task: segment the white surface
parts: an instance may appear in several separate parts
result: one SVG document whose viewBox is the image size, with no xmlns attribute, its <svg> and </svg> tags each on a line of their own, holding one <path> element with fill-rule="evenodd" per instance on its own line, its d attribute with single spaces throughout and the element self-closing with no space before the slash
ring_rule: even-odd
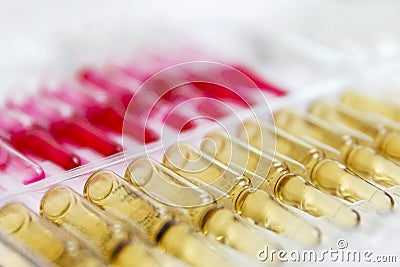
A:
<svg viewBox="0 0 400 267">
<path fill-rule="evenodd" d="M 314 76 L 330 77 L 343 74 L 343 70 L 354 72 L 359 68 L 371 64 L 379 64 L 399 54 L 400 22 L 400 1 L 332 1 L 303 0 L 295 1 L 263 1 L 259 0 L 247 1 L 159 1 L 155 0 L 145 1 L 79 1 L 75 0 L 62 2 L 23 0 L 2 0 L 0 6 L 0 100 L 11 90 L 33 90 L 38 80 L 48 79 L 56 74 L 72 73 L 79 65 L 104 63 L 111 59 L 115 60 L 138 56 L 132 53 L 151 47 L 164 48 L 178 46 L 182 44 L 197 45 L 229 59 L 238 59 L 255 65 L 283 84 L 292 88 L 296 85 L 321 81 Z"/>
</svg>

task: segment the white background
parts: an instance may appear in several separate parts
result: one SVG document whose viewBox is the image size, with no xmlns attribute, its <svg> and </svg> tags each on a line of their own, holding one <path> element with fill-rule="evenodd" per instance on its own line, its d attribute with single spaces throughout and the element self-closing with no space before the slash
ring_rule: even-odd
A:
<svg viewBox="0 0 400 267">
<path fill-rule="evenodd" d="M 391 60 L 399 54 L 400 28 L 400 1 L 319 1 L 315 0 L 283 1 L 203 1 L 97 1 L 56 1 L 2 0 L 0 4 L 0 99 L 17 91 L 36 90 L 38 81 L 59 75 L 72 74 L 77 67 L 88 64 L 94 65 L 112 60 L 138 56 L 139 51 L 172 47 L 183 44 L 204 47 L 222 56 L 256 64 L 262 69 L 267 66 L 272 77 L 276 77 L 282 84 L 297 85 L 293 81 L 302 82 L 306 76 L 310 76 L 309 82 L 316 81 L 310 77 L 317 74 L 313 70 L 336 75 L 337 69 L 350 64 L 346 71 Z M 286 48 L 308 57 L 319 58 L 312 65 L 302 58 L 294 60 L 294 56 Z"/>
</svg>

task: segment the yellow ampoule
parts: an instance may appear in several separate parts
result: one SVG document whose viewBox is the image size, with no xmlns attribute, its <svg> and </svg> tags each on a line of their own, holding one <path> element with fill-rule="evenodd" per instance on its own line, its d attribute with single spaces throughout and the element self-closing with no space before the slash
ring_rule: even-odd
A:
<svg viewBox="0 0 400 267">
<path fill-rule="evenodd" d="M 221 263 L 220 256 L 216 256 L 217 251 L 210 249 L 210 243 L 201 236 L 195 233 L 192 227 L 185 223 L 192 223 L 206 234 L 210 233 L 220 240 L 238 250 L 247 252 L 254 258 L 258 250 L 266 245 L 271 248 L 275 247 L 255 231 L 251 231 L 250 227 L 238 220 L 232 212 L 213 203 L 199 207 L 185 207 L 186 212 L 179 213 L 176 217 L 176 207 L 167 206 L 145 195 L 136 188 L 121 179 L 115 173 L 108 171 L 99 171 L 91 176 L 85 186 L 85 196 L 93 202 L 107 211 L 127 220 L 141 224 L 150 236 L 153 242 L 159 245 L 162 249 L 195 266 L 208 266 L 218 264 L 228 264 L 225 260 Z M 140 168 L 151 168 L 158 166 L 159 171 L 165 167 L 148 158 L 138 159 L 138 160 L 131 164 L 127 173 L 130 177 L 144 173 Z M 163 179 L 162 175 L 167 175 L 166 172 L 162 173 L 154 169 L 152 176 L 160 175 L 154 179 Z M 165 190 L 163 197 L 171 199 L 169 192 Z M 194 248 L 198 253 L 192 253 Z M 193 190 L 194 195 L 199 193 Z M 178 218 L 178 223 L 173 218 Z"/>
<path fill-rule="evenodd" d="M 30 251 L 39 255 L 45 259 L 60 266 L 106 266 L 100 260 L 96 259 L 96 255 L 84 248 L 76 239 L 61 231 L 35 214 L 23 205 L 19 203 L 12 203 L 3 207 L 0 211 L 0 226 L 9 234 L 19 241 Z"/>
<path fill-rule="evenodd" d="M 400 123 L 400 107 L 394 104 L 384 100 L 376 99 L 370 96 L 354 91 L 346 91 L 341 98 L 341 102 L 346 104 L 356 109 L 363 111 L 377 113 L 396 121 Z"/>
<path fill-rule="evenodd" d="M 290 172 L 289 168 L 282 162 L 275 160 L 256 148 L 250 146 L 246 143 L 235 137 L 228 136 L 224 131 L 215 131 L 206 135 L 201 147 L 201 151 L 211 155 L 215 155 L 215 158 L 220 161 L 239 172 L 244 172 L 244 174 L 257 184 L 261 180 L 259 188 L 263 190 L 268 190 L 272 189 L 276 197 L 284 203 L 292 206 L 309 213 L 315 217 L 327 216 L 334 222 L 343 227 L 353 227 L 359 224 L 360 217 L 358 213 L 342 202 L 327 194 L 317 189 L 308 182 L 302 177 L 296 174 Z M 265 165 L 272 165 L 268 171 L 263 170 Z"/>
<path fill-rule="evenodd" d="M 198 185 L 204 185 L 210 193 L 213 187 L 221 193 L 217 197 L 217 201 L 225 205 L 233 204 L 233 208 L 244 218 L 249 218 L 259 225 L 286 236 L 299 242 L 307 244 L 316 244 L 320 242 L 320 233 L 319 229 L 290 212 L 275 199 L 272 193 L 261 190 L 254 189 L 249 179 L 241 174 L 230 169 L 219 161 L 211 159 L 192 146 L 186 143 L 179 143 L 170 147 L 164 156 L 164 164 L 171 169 L 191 181 L 201 181 Z"/>
<path fill-rule="evenodd" d="M 76 193 L 70 188 L 62 186 L 57 186 L 47 191 L 42 199 L 40 209 L 42 215 L 56 224 L 67 230 L 71 233 L 86 239 L 92 245 L 113 265 L 120 266 L 163 266 L 159 256 L 142 241 L 134 238 L 131 234 L 130 229 L 113 218 L 106 216 L 92 204 Z"/>
<path fill-rule="evenodd" d="M 41 256 L 28 251 L 15 239 L 5 233 L 0 228 L 0 266 L 5 267 L 38 267 L 43 266 L 54 267 L 57 266 L 51 263 Z"/>
<path fill-rule="evenodd" d="M 338 103 L 334 103 L 329 101 L 317 101 L 311 106 L 310 111 L 313 114 L 329 122 L 343 124 L 356 130 L 366 134 L 372 138 L 373 138 L 373 142 L 369 144 L 362 143 L 362 140 L 357 140 L 364 145 L 370 145 L 378 150 L 383 155 L 396 163 L 400 163 L 400 126 L 396 126 L 392 123 L 390 124 L 381 118 L 363 113 L 346 105 Z"/>
<path fill-rule="evenodd" d="M 310 114 L 301 114 L 292 110 L 282 110 L 276 114 L 275 119 L 276 125 L 286 131 L 303 139 L 306 138 L 307 142 L 313 142 L 313 144 L 325 151 L 327 156 L 337 160 L 346 165 L 349 169 L 363 178 L 372 180 L 385 186 L 392 186 L 400 184 L 400 166 L 394 163 L 380 155 L 372 148 L 360 145 L 354 137 L 346 132 L 333 127 L 326 122 Z M 326 150 L 323 146 L 319 146 L 318 142 L 323 143 L 335 149 L 336 153 Z M 317 142 L 311 141 L 316 140 Z"/>
<path fill-rule="evenodd" d="M 254 121 L 246 121 L 243 128 L 238 133 L 239 138 L 263 151 L 263 143 L 267 139 L 275 138 L 276 142 L 276 150 L 299 162 L 306 168 L 309 181 L 322 190 L 326 192 L 347 200 L 351 202 L 355 202 L 361 200 L 366 200 L 374 207 L 381 210 L 388 210 L 394 207 L 394 203 L 393 198 L 384 191 L 366 181 L 350 172 L 344 165 L 333 159 L 326 158 L 325 153 L 319 149 L 282 130 L 266 124 L 261 125 Z M 297 172 L 295 164 L 292 171 Z"/>
</svg>

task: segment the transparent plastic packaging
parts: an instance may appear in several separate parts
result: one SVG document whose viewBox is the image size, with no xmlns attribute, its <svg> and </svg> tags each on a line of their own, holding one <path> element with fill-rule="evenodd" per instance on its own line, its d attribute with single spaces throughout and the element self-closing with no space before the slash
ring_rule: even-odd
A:
<svg viewBox="0 0 400 267">
<path fill-rule="evenodd" d="M 89 163 L 71 171 L 51 176 L 26 186 L 22 186 L 10 188 L 2 197 L 1 202 L 1 207 L 12 202 L 20 202 L 24 204 L 32 210 L 37 212 L 40 201 L 47 190 L 58 185 L 70 187 L 77 192 L 83 192 L 84 185 L 91 175 L 98 171 L 102 172 L 105 169 L 115 172 L 118 176 L 126 178 L 126 170 L 130 163 L 144 157 L 149 157 L 154 158 L 156 162 L 163 162 L 164 151 L 161 146 L 162 142 L 157 142 L 152 145 L 150 149 L 144 152 L 139 148 L 128 149 L 124 154 L 119 154 L 106 158 L 100 160 L 95 163 Z M 396 221 L 393 214 L 397 214 L 396 206 L 393 211 L 386 214 L 375 215 L 374 211 L 364 207 L 364 202 L 359 199 L 352 199 L 346 198 L 353 202 L 347 204 L 353 209 L 360 213 L 361 219 L 360 225 L 350 230 L 346 231 L 346 239 L 352 246 L 362 248 L 364 247 L 362 236 L 364 236 L 372 229 L 371 235 L 377 238 L 383 239 Z M 199 176 L 189 178 L 190 184 L 196 183 L 201 186 L 201 190 L 197 193 L 199 197 L 193 199 L 193 195 L 182 193 L 183 195 L 173 194 L 177 191 L 169 191 L 172 182 L 164 179 L 151 181 L 145 186 L 136 188 L 144 190 L 144 194 L 154 191 L 154 195 L 150 194 L 146 197 L 151 197 L 158 196 L 156 200 L 171 201 L 162 197 L 162 192 L 175 192 L 167 195 L 180 204 L 184 204 L 188 198 L 194 204 L 205 202 L 200 196 L 201 192 L 205 191 L 212 196 L 211 199 L 218 199 L 214 196 L 220 196 L 221 190 L 213 190 L 208 186 L 204 185 L 201 181 L 203 177 Z M 298 158 L 290 154 L 294 159 L 285 159 L 288 150 L 281 149 L 277 148 L 279 152 L 285 152 L 284 155 L 275 154 L 267 147 L 264 152 L 266 163 L 272 159 L 276 161 L 284 161 L 287 165 L 289 170 L 313 182 L 311 172 L 312 168 L 308 166 Z M 322 243 L 315 246 L 316 251 L 324 249 L 327 243 L 337 240 L 324 239 L 331 235 L 332 226 L 338 233 L 334 236 L 341 236 L 344 232 L 335 228 L 335 226 L 326 225 L 325 220 L 327 220 L 327 216 L 315 217 L 310 216 L 299 210 L 294 210 L 293 214 L 297 217 L 312 225 L 317 225 L 321 232 Z M 277 111 L 284 107 L 293 106 L 298 102 L 300 110 L 305 110 L 320 96 L 325 95 L 318 90 L 306 93 L 301 97 L 292 95 L 280 100 L 271 103 L 272 108 Z M 201 142 L 206 134 L 219 129 L 216 125 L 211 122 L 208 124 L 204 124 L 207 129 L 202 131 L 194 129 L 186 133 L 182 133 L 183 139 L 194 146 L 199 147 Z M 315 143 L 304 146 L 300 141 L 295 149 L 315 147 L 323 148 L 327 155 L 336 155 L 336 159 L 340 159 L 335 149 L 325 147 L 321 144 Z M 221 181 L 214 182 L 214 189 L 218 188 L 229 191 L 236 183 L 225 183 Z M 229 228 L 219 229 L 214 228 L 212 221 L 206 223 L 203 230 L 210 232 L 220 233 Z M 237 182 L 241 183 L 242 179 L 236 179 L 247 173 L 241 173 L 234 169 L 232 164 L 226 173 L 236 173 L 230 178 L 235 178 Z M 226 218 L 232 219 L 231 211 L 228 213 L 220 212 L 222 219 L 217 217 L 218 213 L 215 213 L 215 220 L 219 221 Z M 226 118 L 227 124 L 233 123 L 232 129 L 236 130 L 240 129 L 239 125 L 235 124 L 236 119 Z M 238 115 L 245 123 L 251 116 L 249 113 L 243 112 Z M 344 168 L 338 173 L 347 175 L 339 177 L 351 177 L 355 175 Z M 219 202 L 229 207 L 234 208 L 236 206 L 230 199 Z M 255 215 L 260 213 L 260 206 L 255 210 L 251 210 L 254 205 L 250 205 L 246 208 Z M 300 242 L 295 245 L 304 248 L 309 248 L 313 242 L 305 242 L 305 244 Z M 261 112 L 265 111 L 265 106 L 257 105 L 253 108 L 255 112 Z M 333 183 L 326 186 L 327 192 L 337 192 Z M 341 93 L 341 88 L 336 88 L 337 92 L 333 93 L 338 100 Z M 255 149 L 264 150 L 257 147 L 257 138 L 251 138 Z M 156 223 L 154 228 L 149 228 L 151 233 L 155 233 L 159 231 Z M 187 217 L 178 212 L 174 215 L 178 219 Z M 322 171 L 314 174 L 322 177 L 328 174 Z M 279 243 L 282 237 L 277 236 L 278 244 L 277 248 L 283 248 Z M 396 187 L 385 190 L 387 192 L 396 192 Z M 342 168 L 340 164 L 335 163 L 335 170 Z M 247 181 L 239 186 L 245 186 L 252 184 Z M 294 245 L 291 242 L 289 247 L 283 241 L 285 249 Z M 237 251 L 237 257 L 245 262 L 239 253 Z M 186 183 L 186 187 L 188 181 L 184 179 L 179 183 Z M 209 183 L 213 176 L 207 176 Z M 175 240 L 173 244 L 164 243 L 173 247 L 175 244 Z M 255 203 L 261 199 L 254 197 Z M 171 210 L 176 210 L 176 207 L 170 207 Z M 309 233 L 304 232 L 309 239 Z M 307 138 L 302 140 L 307 143 Z M 196 228 L 200 225 L 193 224 Z M 257 260 L 255 255 L 252 260 Z M 279 140 L 277 140 L 277 146 L 279 146 Z M 370 213 L 370 217 L 364 215 Z M 238 243 L 243 239 L 239 238 Z M 249 192 L 253 191 L 249 187 Z M 386 231 L 384 226 L 388 226 Z M 282 229 L 277 229 L 278 233 Z M 175 235 L 170 240 L 175 239 Z M 266 239 L 266 243 L 271 241 Z M 259 245 L 255 245 L 253 250 Z M 147 163 L 143 160 L 142 164 Z M 207 199 L 206 201 L 215 201 Z M 328 243 L 330 246 L 334 243 Z M 331 173 L 330 167 L 328 172 Z M 253 218 L 257 219 L 258 215 Z M 252 124 L 244 124 L 248 126 Z M 170 213 L 169 209 L 165 209 Z"/>
<path fill-rule="evenodd" d="M 258 150 L 254 148 L 234 137 L 229 137 L 225 132 L 212 132 L 206 136 L 205 142 L 202 143 L 201 150 L 211 155 L 215 154 L 217 159 L 222 161 L 225 164 L 229 164 L 234 168 L 239 165 L 239 171 L 243 171 L 249 177 L 253 180 L 258 179 L 265 179 L 265 183 L 261 183 L 259 189 L 273 190 L 275 196 L 284 203 L 302 210 L 316 216 L 327 216 L 334 222 L 344 227 L 355 227 L 359 222 L 360 218 L 357 212 L 331 196 L 320 191 L 313 186 L 302 177 L 291 171 L 284 163 L 269 157 Z M 271 168 L 268 172 L 263 172 L 262 168 L 269 165 L 264 160 L 272 161 Z M 210 147 L 216 146 L 215 151 Z"/>
<path fill-rule="evenodd" d="M 258 224 L 284 235 L 288 236 L 301 243 L 311 245 L 320 243 L 320 233 L 319 229 L 305 221 L 297 217 L 278 202 L 274 197 L 269 187 L 264 190 L 259 190 L 252 187 L 250 179 L 231 169 L 227 166 L 202 153 L 194 147 L 184 143 L 179 143 L 169 148 L 163 159 L 164 164 L 187 179 L 199 185 L 209 185 L 209 191 L 220 191 L 215 196 L 223 205 L 232 205 L 233 209 L 243 217 L 252 219 Z M 307 236 L 304 235 L 306 228 Z"/>
<path fill-rule="evenodd" d="M 167 206 L 163 207 L 154 200 L 150 199 L 145 196 L 138 190 L 133 188 L 112 172 L 101 171 L 92 175 L 85 185 L 84 194 L 88 199 L 119 217 L 141 225 L 143 226 L 153 243 L 157 244 L 165 251 L 193 265 L 200 266 L 205 266 L 208 264 L 225 264 L 215 255 L 215 251 L 209 248 L 212 245 L 194 231 L 190 224 L 185 224 L 190 221 L 182 215 L 176 216 L 179 211 Z M 219 215 L 211 214 L 223 212 L 222 207 L 212 206 L 188 208 L 189 214 L 185 215 L 193 219 L 192 223 L 205 232 L 209 231 L 219 239 L 225 239 L 227 244 L 232 245 L 237 248 L 240 243 L 228 239 L 235 238 L 235 233 L 229 235 L 229 231 L 224 232 L 215 228 L 220 222 L 213 224 L 211 218 Z M 227 228 L 241 230 L 240 225 L 233 220 L 225 219 L 224 221 Z M 252 240 L 250 236 L 248 238 L 259 245 L 264 243 L 264 239 L 256 239 Z M 250 231 L 240 231 L 245 236 L 252 233 Z M 256 251 L 248 247 L 245 251 L 256 253 Z M 168 192 L 163 192 L 163 197 L 168 198 Z M 197 251 L 199 256 L 195 256 L 193 250 Z M 246 229 L 246 226 L 242 225 L 242 230 Z M 178 219 L 183 218 L 182 223 Z M 199 193 L 193 190 L 194 194 Z M 232 213 L 230 217 L 234 217 Z M 208 223 L 208 227 L 204 226 Z"/>
<path fill-rule="evenodd" d="M 244 127 L 239 133 L 240 137 L 245 140 L 247 139 L 250 144 L 262 149 L 262 144 L 263 140 L 275 137 L 277 144 L 277 151 L 289 156 L 300 163 L 305 167 L 307 171 L 306 178 L 321 190 L 352 202 L 356 202 L 362 200 L 366 200 L 374 207 L 383 211 L 392 209 L 394 205 L 394 201 L 391 196 L 382 190 L 359 177 L 355 175 L 339 162 L 326 157 L 324 151 L 317 148 L 279 129 L 272 129 L 270 125 L 259 125 L 253 121 L 248 121 L 244 123 Z M 296 165 L 293 171 L 297 172 Z"/>
<path fill-rule="evenodd" d="M 340 161 L 345 164 L 348 168 L 363 178 L 369 179 L 385 186 L 391 186 L 400 184 L 399 176 L 400 166 L 380 155 L 372 148 L 360 145 L 356 138 L 345 130 L 335 128 L 323 121 L 309 114 L 305 115 L 299 114 L 291 110 L 282 110 L 276 116 L 276 122 L 278 126 L 287 131 L 300 137 L 305 136 L 312 139 L 306 139 L 310 142 L 314 139 L 335 149 L 335 154 L 330 151 L 325 150 L 328 156 L 332 158 Z M 315 142 L 314 144 L 318 146 Z"/>
</svg>

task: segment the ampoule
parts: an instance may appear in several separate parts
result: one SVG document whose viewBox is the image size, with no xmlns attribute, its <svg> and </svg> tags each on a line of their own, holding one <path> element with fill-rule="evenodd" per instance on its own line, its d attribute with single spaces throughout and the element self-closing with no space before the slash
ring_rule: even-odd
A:
<svg viewBox="0 0 400 267">
<path fill-rule="evenodd" d="M 0 153 L 2 154 L 3 164 L 2 168 L 0 168 L 1 173 L 5 172 L 6 173 L 13 174 L 14 178 L 19 180 L 25 185 L 33 183 L 38 181 L 44 179 L 46 174 L 42 168 L 13 147 L 8 141 L 0 137 Z"/>
<path fill-rule="evenodd" d="M 5 267 L 38 267 L 42 266 L 55 267 L 55 265 L 46 260 L 39 255 L 31 253 L 28 251 L 20 244 L 10 236 L 5 233 L 0 228 L 0 266 Z"/>
<path fill-rule="evenodd" d="M 342 202 L 312 186 L 305 178 L 290 172 L 289 168 L 284 163 L 272 158 L 237 138 L 228 136 L 224 131 L 215 131 L 206 135 L 205 139 L 201 146 L 201 151 L 211 155 L 215 155 L 215 158 L 225 164 L 239 172 L 243 172 L 248 177 L 252 179 L 252 182 L 256 183 L 261 190 L 272 190 L 276 197 L 284 203 L 309 213 L 315 217 L 326 216 L 335 223 L 343 227 L 353 227 L 359 224 L 360 218 L 358 213 Z M 271 166 L 269 170 L 265 170 L 265 166 Z"/>
<path fill-rule="evenodd" d="M 275 138 L 276 142 L 276 150 L 301 163 L 307 171 L 307 179 L 318 188 L 328 193 L 347 200 L 351 202 L 355 202 L 361 200 L 366 200 L 374 207 L 381 210 L 388 210 L 394 207 L 394 203 L 393 198 L 384 191 L 366 181 L 350 172 L 344 165 L 337 161 L 326 157 L 323 151 L 282 130 L 266 124 L 261 125 L 255 121 L 250 120 L 243 123 L 243 127 L 239 130 L 238 135 L 240 139 L 261 150 L 264 149 L 263 145 L 269 138 Z M 297 172 L 295 164 L 291 171 Z"/>
<path fill-rule="evenodd" d="M 45 221 L 23 205 L 19 203 L 11 203 L 0 209 L 0 226 L 9 234 L 24 245 L 28 250 L 60 266 L 64 266 L 68 267 L 73 266 L 105 266 L 106 264 L 97 259 L 95 254 L 84 248 L 75 238 L 71 236 Z"/>
<path fill-rule="evenodd" d="M 82 90 L 77 86 L 72 86 L 67 84 L 63 84 L 56 90 L 49 90 L 45 91 L 45 95 L 48 96 L 58 102 L 69 105 L 84 116 L 92 124 L 99 128 L 118 134 L 122 134 L 123 133 L 141 142 L 147 143 L 155 141 L 159 139 L 159 137 L 155 131 L 148 127 L 144 127 L 143 131 L 136 130 L 143 128 L 140 121 L 124 118 L 124 108 L 109 102 L 100 94 L 93 95 L 86 91 Z"/>
<path fill-rule="evenodd" d="M 375 116 L 368 116 L 362 112 L 343 104 L 326 101 L 320 100 L 322 101 L 317 101 L 311 106 L 310 111 L 313 114 L 329 122 L 342 124 L 355 129 L 370 136 L 374 141 L 369 144 L 362 143 L 362 140 L 358 139 L 359 143 L 365 145 L 370 145 L 387 158 L 399 164 L 400 162 L 400 126 L 388 123 L 384 120 Z"/>
<path fill-rule="evenodd" d="M 354 91 L 346 91 L 341 98 L 341 102 L 346 104 L 356 109 L 363 111 L 378 113 L 398 122 L 400 122 L 400 107 L 390 102 L 379 99 L 374 99 L 373 97 Z"/>
<path fill-rule="evenodd" d="M 211 159 L 206 155 L 187 143 L 178 143 L 169 148 L 164 156 L 164 164 L 171 169 L 191 181 L 201 181 L 200 185 L 207 185 L 208 190 L 214 188 L 222 193 L 217 197 L 217 202 L 227 206 L 233 205 L 233 209 L 237 212 L 244 218 L 251 219 L 257 224 L 280 234 L 283 234 L 301 243 L 310 245 L 320 243 L 320 233 L 319 229 L 292 213 L 278 202 L 274 197 L 272 193 L 255 189 L 248 178 L 227 167 L 227 166 L 216 160 Z"/>
<path fill-rule="evenodd" d="M 147 196 L 136 188 L 129 184 L 111 171 L 102 170 L 92 175 L 85 184 L 84 194 L 88 199 L 108 212 L 115 214 L 120 217 L 139 224 L 144 227 L 152 242 L 158 245 L 167 252 L 195 266 L 227 265 L 226 260 L 220 260 L 221 256 L 216 256 L 217 251 L 210 249 L 210 243 L 193 231 L 191 224 L 206 234 L 211 234 L 226 244 L 238 250 L 249 253 L 253 258 L 260 249 L 266 245 L 272 248 L 276 247 L 261 236 L 255 231 L 251 231 L 250 227 L 237 218 L 233 212 L 213 203 L 199 207 L 185 207 L 181 214 L 176 212 L 177 207 L 171 207 Z M 178 176 L 160 164 L 148 158 L 143 158 L 135 161 L 131 164 L 128 173 L 130 182 L 133 174 L 137 179 L 141 179 L 140 175 L 144 173 L 143 168 L 150 169 L 155 180 L 163 179 L 162 175 Z M 175 195 L 171 195 L 161 187 L 162 196 L 172 201 Z M 193 195 L 198 195 L 199 191 L 193 190 Z M 194 248 L 198 253 L 193 253 Z M 205 194 L 199 197 L 208 196 Z"/>
<path fill-rule="evenodd" d="M 51 161 L 66 170 L 72 169 L 81 165 L 81 159 L 74 153 L 68 151 L 50 135 L 46 129 L 37 124 L 31 119 L 23 114 L 7 110 L 7 112 L 3 111 L 0 112 L 0 132 L 11 145 L 21 153 L 34 156 L 42 159 Z"/>
<path fill-rule="evenodd" d="M 290 133 L 303 138 L 307 138 L 307 142 L 311 142 L 315 145 L 327 152 L 327 156 L 337 160 L 346 165 L 349 169 L 363 178 L 372 180 L 387 187 L 400 184 L 400 166 L 378 154 L 374 149 L 365 146 L 359 145 L 355 138 L 344 131 L 333 127 L 327 123 L 310 114 L 301 114 L 292 110 L 282 110 L 275 115 L 275 122 L 277 126 Z M 318 144 L 318 142 L 323 143 L 335 149 L 335 153 L 330 153 L 333 151 L 328 151 Z"/>
<path fill-rule="evenodd" d="M 42 96 L 38 97 L 32 97 L 20 102 L 16 101 L 7 103 L 8 107 L 19 112 L 23 112 L 38 124 L 48 131 L 56 140 L 62 144 L 67 143 L 77 147 L 89 148 L 104 156 L 108 156 L 113 155 L 123 150 L 122 146 L 113 140 L 100 129 L 94 126 L 73 108 L 66 104 L 53 101 L 49 99 L 46 101 L 42 101 Z"/>
<path fill-rule="evenodd" d="M 101 255 L 113 265 L 120 266 L 164 266 L 156 254 L 143 242 L 135 238 L 130 232 L 132 229 L 127 229 L 127 227 L 116 220 L 106 216 L 92 204 L 76 193 L 70 188 L 62 186 L 57 186 L 47 191 L 41 200 L 40 211 L 42 215 L 56 224 L 67 230 L 72 234 L 83 237 L 101 253 Z"/>
<path fill-rule="evenodd" d="M 129 109 L 129 116 L 124 116 L 126 117 L 138 120 L 139 118 L 143 117 L 143 112 L 148 113 L 146 112 L 153 111 L 146 115 L 151 116 L 164 112 L 163 109 L 173 109 L 170 103 L 162 99 L 157 95 L 150 91 L 145 90 L 148 101 L 143 101 L 144 98 L 139 97 L 140 101 L 133 97 L 135 92 L 130 89 L 133 81 L 137 85 L 138 81 L 135 79 L 130 79 L 129 86 L 122 84 L 121 76 L 116 77 L 109 73 L 110 75 L 94 69 L 82 69 L 78 76 L 83 85 L 88 85 L 94 89 L 100 90 L 107 94 L 110 100 L 120 100 L 125 109 Z M 196 122 L 191 121 L 186 114 L 182 114 L 178 112 L 170 112 L 167 119 L 164 122 L 173 128 L 184 131 L 196 126 Z M 137 91 L 138 94 L 141 94 L 141 91 Z M 134 106 L 134 108 L 129 108 L 129 106 Z M 159 82 L 156 86 L 160 86 Z"/>
</svg>

